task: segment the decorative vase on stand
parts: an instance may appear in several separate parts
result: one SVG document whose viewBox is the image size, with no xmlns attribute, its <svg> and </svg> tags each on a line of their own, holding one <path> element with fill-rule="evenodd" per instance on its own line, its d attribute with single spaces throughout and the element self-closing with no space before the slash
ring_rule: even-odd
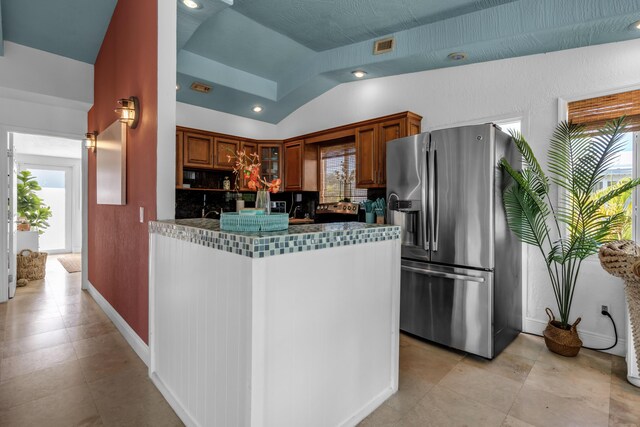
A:
<svg viewBox="0 0 640 427">
<path fill-rule="evenodd" d="M 270 199 L 270 193 L 266 190 L 258 190 L 256 196 L 256 198 L 255 207 L 264 209 L 266 215 L 269 215 L 271 206 Z"/>
</svg>

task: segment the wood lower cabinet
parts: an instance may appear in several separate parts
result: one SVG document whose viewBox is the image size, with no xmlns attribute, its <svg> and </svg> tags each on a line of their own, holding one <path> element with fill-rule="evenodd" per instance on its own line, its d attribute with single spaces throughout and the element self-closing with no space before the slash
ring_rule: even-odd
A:
<svg viewBox="0 0 640 427">
<path fill-rule="evenodd" d="M 215 142 L 214 169 L 227 170 L 232 170 L 235 162 L 234 156 L 235 156 L 240 147 L 240 141 L 238 140 L 219 137 L 215 137 L 214 142 Z"/>
<path fill-rule="evenodd" d="M 214 137 L 201 134 L 187 132 L 184 133 L 183 146 L 183 166 L 191 168 L 213 168 L 214 164 L 214 156 L 213 152 L 214 146 Z"/>
</svg>

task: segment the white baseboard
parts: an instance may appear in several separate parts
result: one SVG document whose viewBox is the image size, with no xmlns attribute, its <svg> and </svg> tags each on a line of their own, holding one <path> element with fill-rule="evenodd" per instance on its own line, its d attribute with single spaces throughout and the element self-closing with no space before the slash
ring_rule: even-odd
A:
<svg viewBox="0 0 640 427">
<path fill-rule="evenodd" d="M 150 354 L 149 347 L 137 334 L 120 315 L 109 303 L 95 288 L 88 280 L 87 282 L 87 289 L 90 294 L 116 327 L 135 352 L 146 365 L 149 366 Z"/>
<path fill-rule="evenodd" d="M 343 422 L 338 426 L 342 427 L 346 427 L 358 425 L 361 421 L 365 419 L 368 415 L 372 413 L 390 397 L 397 392 L 397 388 L 391 387 L 386 389 L 378 395 L 363 407 L 355 414 L 347 420 Z"/>
<path fill-rule="evenodd" d="M 155 372 L 150 374 L 150 377 L 152 381 L 175 412 L 184 424 L 189 427 L 198 427 L 199 425 L 182 404 L 175 396 L 170 389 L 166 386 Z"/>
<path fill-rule="evenodd" d="M 614 337 L 587 331 L 579 330 L 580 337 L 586 347 L 601 348 L 605 348 L 613 344 L 614 340 Z M 547 325 L 547 322 L 542 320 L 531 318 L 525 318 L 523 328 L 523 332 L 542 336 L 543 332 Z M 604 352 L 620 356 L 625 357 L 626 353 L 626 340 L 619 338 L 617 345 L 613 348 Z"/>
</svg>

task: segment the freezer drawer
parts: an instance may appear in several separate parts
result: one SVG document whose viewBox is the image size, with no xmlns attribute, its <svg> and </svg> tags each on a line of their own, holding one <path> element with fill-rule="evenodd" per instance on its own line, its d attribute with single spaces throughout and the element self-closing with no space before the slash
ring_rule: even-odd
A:
<svg viewBox="0 0 640 427">
<path fill-rule="evenodd" d="M 402 260 L 400 329 L 425 339 L 487 358 L 494 357 L 493 344 L 492 316 L 493 302 L 493 272 L 438 266 L 431 264 Z"/>
</svg>

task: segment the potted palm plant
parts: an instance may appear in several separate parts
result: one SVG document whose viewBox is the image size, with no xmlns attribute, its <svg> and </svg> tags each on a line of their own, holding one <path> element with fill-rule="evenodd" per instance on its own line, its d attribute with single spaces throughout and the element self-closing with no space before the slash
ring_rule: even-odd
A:
<svg viewBox="0 0 640 427">
<path fill-rule="evenodd" d="M 580 320 L 570 323 L 571 307 L 582 261 L 597 252 L 600 245 L 615 238 L 617 231 L 623 229 L 628 220 L 622 204 L 618 210 L 602 209 L 640 183 L 639 179 L 629 180 L 603 190 L 597 189 L 607 171 L 614 163 L 624 147 L 622 136 L 625 129 L 624 117 L 610 122 L 594 134 L 588 134 L 583 126 L 565 122 L 559 124 L 553 133 L 548 153 L 549 178 L 540 165 L 527 141 L 518 131 L 511 134 L 523 159 L 523 167 L 521 171 L 516 170 L 503 158 L 500 165 L 513 179 L 513 183 L 505 189 L 503 197 L 509 229 L 523 242 L 538 248 L 544 260 L 553 290 L 559 315 L 558 321 L 548 307 L 549 322 L 544 332 L 545 342 L 550 351 L 567 356 L 576 356 L 582 345 L 576 327 Z M 561 191 L 558 203 L 551 202 L 550 183 L 556 184 Z"/>
</svg>

